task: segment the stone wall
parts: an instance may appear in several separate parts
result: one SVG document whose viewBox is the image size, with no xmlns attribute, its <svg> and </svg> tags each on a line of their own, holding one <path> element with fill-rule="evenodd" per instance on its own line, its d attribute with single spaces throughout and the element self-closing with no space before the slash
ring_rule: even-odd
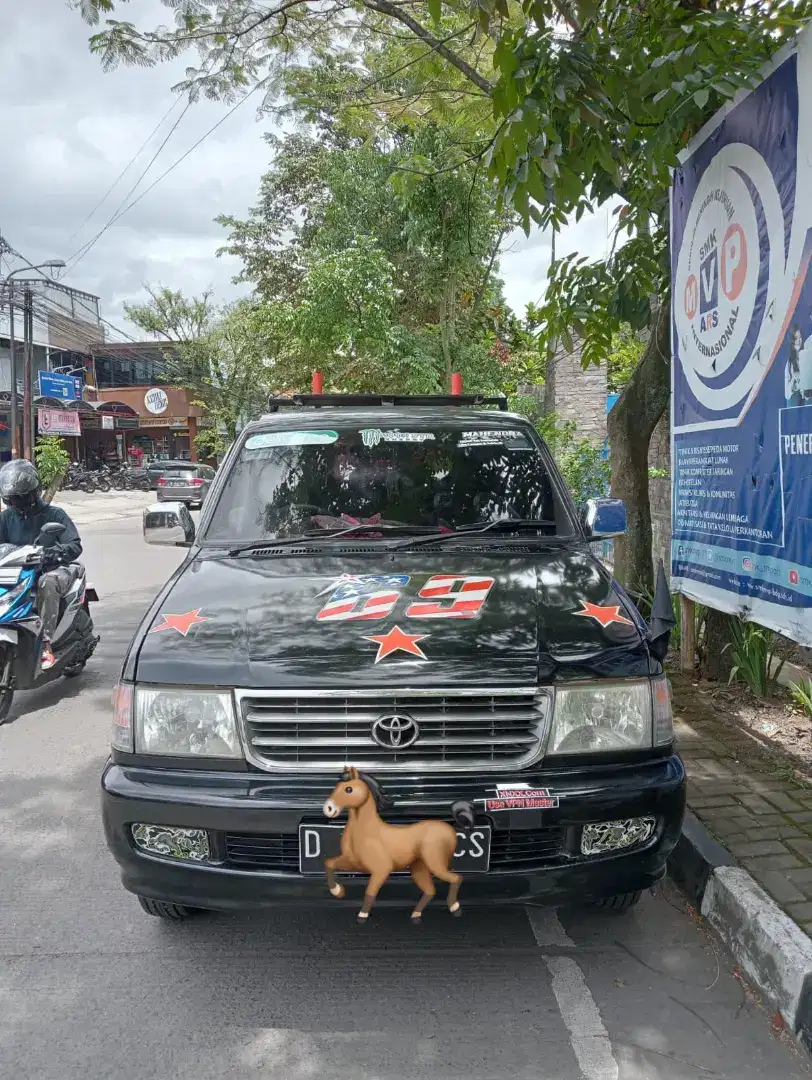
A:
<svg viewBox="0 0 812 1080">
<path fill-rule="evenodd" d="M 606 437 L 606 415 L 607 375 L 605 363 L 585 369 L 581 367 L 581 350 L 577 343 L 574 350 L 568 353 L 561 345 L 554 358 L 548 361 L 544 400 L 545 412 L 554 412 L 564 421 L 575 421 L 577 436 L 602 445 Z"/>
</svg>

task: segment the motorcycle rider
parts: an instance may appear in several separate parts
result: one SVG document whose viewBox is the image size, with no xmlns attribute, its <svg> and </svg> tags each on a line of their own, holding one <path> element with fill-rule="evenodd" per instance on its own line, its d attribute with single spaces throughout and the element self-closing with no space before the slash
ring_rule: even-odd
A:
<svg viewBox="0 0 812 1080">
<path fill-rule="evenodd" d="M 67 565 L 78 559 L 82 552 L 82 546 L 77 529 L 68 514 L 60 508 L 46 504 L 41 498 L 42 484 L 36 468 L 27 460 L 16 459 L 8 462 L 0 468 L 0 497 L 6 508 L 0 514 L 0 542 L 21 546 L 35 544 L 43 526 L 50 522 L 58 522 L 66 527 L 59 536 L 45 538 L 41 573 L 38 584 L 37 610 L 42 623 L 41 668 L 46 669 L 52 667 L 55 661 L 51 639 L 57 624 L 60 600 L 67 592 L 74 579 Z"/>
</svg>

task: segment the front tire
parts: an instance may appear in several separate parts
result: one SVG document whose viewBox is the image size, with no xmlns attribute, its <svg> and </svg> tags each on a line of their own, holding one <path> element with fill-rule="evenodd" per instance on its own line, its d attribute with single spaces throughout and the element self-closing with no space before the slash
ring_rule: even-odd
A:
<svg viewBox="0 0 812 1080">
<path fill-rule="evenodd" d="M 192 908 L 156 900 L 138 895 L 138 901 L 143 911 L 152 916 L 171 921 L 180 921 L 190 917 L 197 913 L 199 909 Z"/>
<path fill-rule="evenodd" d="M 642 895 L 642 891 L 635 891 L 604 898 L 595 902 L 593 906 L 601 909 L 619 913 L 627 911 L 637 905 L 640 900 Z"/>
</svg>

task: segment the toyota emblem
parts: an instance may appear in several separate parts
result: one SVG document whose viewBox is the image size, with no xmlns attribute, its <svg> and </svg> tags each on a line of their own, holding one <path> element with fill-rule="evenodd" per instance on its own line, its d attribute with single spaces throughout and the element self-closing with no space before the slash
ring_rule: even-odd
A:
<svg viewBox="0 0 812 1080">
<path fill-rule="evenodd" d="M 414 718 L 407 714 L 385 714 L 378 718 L 372 725 L 371 734 L 374 741 L 381 747 L 391 750 L 403 750 L 413 745 L 417 740 L 420 734 L 419 727 Z"/>
</svg>

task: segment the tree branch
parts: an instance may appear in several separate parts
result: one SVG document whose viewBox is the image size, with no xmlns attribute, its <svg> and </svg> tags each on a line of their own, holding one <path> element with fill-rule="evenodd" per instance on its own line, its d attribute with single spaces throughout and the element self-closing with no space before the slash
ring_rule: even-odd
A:
<svg viewBox="0 0 812 1080">
<path fill-rule="evenodd" d="M 362 0 L 364 6 L 399 21 L 408 27 L 413 33 L 454 66 L 471 82 L 490 95 L 493 89 L 492 84 L 463 59 L 445 45 L 427 30 L 424 26 L 391 0 Z"/>
</svg>

